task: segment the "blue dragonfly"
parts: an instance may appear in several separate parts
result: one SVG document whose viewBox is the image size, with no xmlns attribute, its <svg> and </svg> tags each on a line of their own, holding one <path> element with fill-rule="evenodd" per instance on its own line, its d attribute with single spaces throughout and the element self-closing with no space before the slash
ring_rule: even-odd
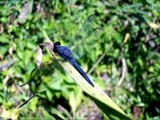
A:
<svg viewBox="0 0 160 120">
<path fill-rule="evenodd" d="M 84 78 L 93 88 L 94 86 L 94 84 L 76 61 L 75 59 L 78 59 L 92 49 L 93 46 L 97 40 L 97 34 L 98 34 L 100 29 L 99 27 L 95 27 L 96 25 L 96 19 L 95 15 L 90 15 L 87 20 L 84 21 L 84 22 L 77 33 L 73 38 L 69 44 L 70 45 L 65 46 L 61 46 L 61 42 L 57 42 L 50 44 L 52 52 L 53 52 L 60 57 L 59 58 L 58 61 L 60 61 L 59 63 L 65 62 L 69 62 Z M 53 59 L 52 62 L 49 63 L 47 62 L 40 65 L 40 68 L 36 67 L 32 72 L 30 81 L 25 84 L 22 85 L 22 86 L 27 84 L 35 80 L 35 79 L 39 81 L 36 84 L 35 82 L 35 87 L 36 89 L 38 85 L 39 87 L 41 83 L 45 77 L 50 75 L 53 74 L 54 70 L 57 72 L 57 70 L 55 70 L 55 68 L 60 69 L 58 70 L 63 71 L 63 69 L 60 64 L 57 64 L 57 60 Z M 39 45 L 41 47 L 46 46 L 43 43 Z M 52 83 L 48 83 L 49 85 Z M 55 77 L 54 74 L 53 77 Z M 46 86 L 48 85 L 43 85 Z M 61 73 L 63 73 L 62 71 Z"/>
</svg>

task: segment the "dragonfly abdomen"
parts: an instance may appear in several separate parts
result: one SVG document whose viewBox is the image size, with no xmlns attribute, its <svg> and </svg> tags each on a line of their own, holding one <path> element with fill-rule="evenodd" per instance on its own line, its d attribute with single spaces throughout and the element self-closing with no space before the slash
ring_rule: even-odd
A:
<svg viewBox="0 0 160 120">
<path fill-rule="evenodd" d="M 73 64 L 73 66 L 85 79 L 85 81 L 86 79 L 88 83 L 93 87 L 94 87 L 94 85 L 90 79 L 83 70 L 77 62 L 76 62 L 72 57 L 69 61 L 72 66 Z"/>
</svg>

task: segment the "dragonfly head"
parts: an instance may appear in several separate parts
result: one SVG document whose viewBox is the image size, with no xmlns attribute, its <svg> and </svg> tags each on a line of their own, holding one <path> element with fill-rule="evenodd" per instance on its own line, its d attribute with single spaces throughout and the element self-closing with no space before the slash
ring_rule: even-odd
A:
<svg viewBox="0 0 160 120">
<path fill-rule="evenodd" d="M 58 52 L 58 47 L 59 47 L 61 43 L 59 42 L 55 42 L 54 45 L 53 52 L 56 53 Z"/>
</svg>

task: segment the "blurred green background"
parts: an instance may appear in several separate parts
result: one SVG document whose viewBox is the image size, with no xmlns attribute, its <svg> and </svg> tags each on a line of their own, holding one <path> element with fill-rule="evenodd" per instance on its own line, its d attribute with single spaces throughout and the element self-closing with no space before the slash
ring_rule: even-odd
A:
<svg viewBox="0 0 160 120">
<path fill-rule="evenodd" d="M 46 31 L 47 34 L 53 42 L 61 41 L 64 46 L 71 40 L 78 30 L 80 26 L 89 15 L 95 14 L 98 20 L 99 25 L 103 30 L 95 45 L 94 50 L 91 50 L 80 59 L 78 61 L 84 70 L 90 73 L 91 79 L 95 81 L 111 98 L 127 115 L 136 120 L 145 119 L 160 119 L 160 36 L 160 0 L 125 0 L 127 1 L 115 0 L 100 1 L 92 0 L 55 0 L 41 0 L 37 1 L 31 0 L 9 0 L 3 1 L 0 1 L 0 118 L 10 118 L 14 119 L 23 118 L 42 118 L 51 119 L 51 117 L 43 108 L 43 102 L 36 97 L 29 102 L 22 108 L 18 110 L 16 108 L 31 96 L 31 89 L 27 86 L 22 87 L 18 86 L 29 80 L 31 71 L 35 68 L 35 64 L 37 45 L 45 41 L 43 31 Z M 62 80 L 57 80 L 53 87 L 47 87 L 45 91 L 41 95 L 46 98 L 49 110 L 56 114 L 69 119 L 107 119 L 106 117 L 92 101 L 85 95 L 73 80 L 66 75 L 61 75 Z M 60 75 L 51 75 L 46 79 L 53 79 Z M 98 60 L 100 61 L 92 71 L 92 69 Z"/>
</svg>

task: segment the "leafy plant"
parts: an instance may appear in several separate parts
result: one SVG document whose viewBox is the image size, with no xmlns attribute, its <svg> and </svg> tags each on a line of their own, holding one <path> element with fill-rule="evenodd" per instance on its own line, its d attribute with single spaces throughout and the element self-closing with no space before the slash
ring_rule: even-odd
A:
<svg viewBox="0 0 160 120">
<path fill-rule="evenodd" d="M 86 17 L 94 13 L 99 20 L 100 25 L 103 29 L 103 33 L 93 49 L 81 59 L 77 60 L 85 71 L 89 71 L 91 79 L 93 79 L 111 98 L 127 115 L 134 119 L 159 119 L 159 84 L 160 80 L 159 76 L 160 62 L 159 63 L 160 56 L 159 51 L 160 39 L 159 30 L 160 4 L 158 0 L 150 0 L 144 1 L 140 0 L 132 1 L 131 0 L 125 1 L 117 0 L 99 1 L 95 0 L 89 1 L 81 1 L 77 0 L 65 1 L 54 1 L 50 0 L 46 1 L 32 1 L 28 2 L 28 0 L 18 1 L 8 0 L 10 1 L 0 1 L 0 82 L 0 104 L 1 118 L 13 118 L 10 113 L 14 114 L 15 108 L 23 101 L 30 97 L 31 91 L 27 86 L 22 88 L 18 86 L 27 82 L 30 78 L 30 73 L 35 67 L 35 60 L 37 45 L 44 42 L 44 36 L 43 31 L 44 29 L 53 42 L 59 41 L 64 45 L 70 41 L 72 37 L 78 30 L 80 25 Z M 80 112 L 72 106 L 70 102 L 77 93 L 78 86 L 71 80 L 67 77 L 62 76 L 63 80 L 54 83 L 57 88 L 52 91 L 48 88 L 41 95 L 49 100 L 48 104 L 50 105 L 49 109 L 54 113 L 63 115 L 74 119 L 72 111 L 76 111 L 75 115 L 79 112 L 79 116 L 83 116 L 83 118 L 87 118 L 92 111 L 88 110 L 88 114 L 85 116 Z M 35 99 L 27 104 L 24 108 L 22 113 L 16 112 L 17 118 L 37 118 L 41 117 L 50 118 L 48 114 L 39 104 L 36 97 Z M 86 95 L 82 94 L 81 103 L 85 102 Z M 49 76 L 51 77 L 46 79 L 52 79 L 55 77 Z M 74 106 L 78 107 L 79 102 Z M 8 99 L 7 95 L 12 95 Z M 96 118 L 95 114 L 91 114 Z M 104 117 L 102 114 L 100 118 Z M 57 110 L 56 108 L 62 108 Z M 19 17 L 24 15 L 24 17 Z M 61 104 L 63 100 L 63 105 Z"/>
</svg>

